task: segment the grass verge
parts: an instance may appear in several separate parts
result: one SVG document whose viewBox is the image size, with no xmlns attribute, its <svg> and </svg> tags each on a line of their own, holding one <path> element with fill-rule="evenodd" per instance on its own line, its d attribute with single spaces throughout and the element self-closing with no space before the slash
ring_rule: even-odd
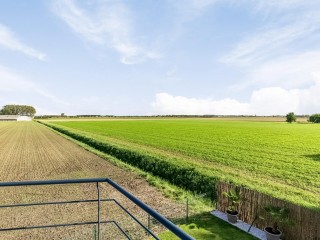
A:
<svg viewBox="0 0 320 240">
<path fill-rule="evenodd" d="M 215 217 L 209 213 L 202 213 L 191 217 L 188 222 L 179 224 L 179 227 L 187 233 L 196 239 L 207 240 L 233 240 L 237 239 L 246 240 L 253 240 L 258 239 L 246 233 Z M 167 231 L 160 234 L 159 238 L 163 240 L 174 240 L 179 239 L 170 232 Z"/>
</svg>

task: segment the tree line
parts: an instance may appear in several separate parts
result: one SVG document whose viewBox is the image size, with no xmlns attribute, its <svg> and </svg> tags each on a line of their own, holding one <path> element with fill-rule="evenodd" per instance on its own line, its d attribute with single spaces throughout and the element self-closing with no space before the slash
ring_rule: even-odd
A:
<svg viewBox="0 0 320 240">
<path fill-rule="evenodd" d="M 308 121 L 308 122 L 315 123 L 320 123 L 320 114 L 313 114 L 309 116 Z M 286 122 L 291 123 L 296 121 L 296 116 L 294 112 L 291 112 L 286 115 Z"/>
<path fill-rule="evenodd" d="M 33 117 L 35 115 L 36 111 L 36 110 L 33 106 L 23 105 L 17 105 L 11 104 L 13 105 L 7 105 L 3 106 L 1 110 L 0 111 L 0 115 L 18 115 L 29 116 Z"/>
</svg>

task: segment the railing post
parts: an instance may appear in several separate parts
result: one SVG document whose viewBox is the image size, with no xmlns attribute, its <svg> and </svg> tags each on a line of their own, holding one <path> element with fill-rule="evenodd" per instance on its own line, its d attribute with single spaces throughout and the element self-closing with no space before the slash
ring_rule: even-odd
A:
<svg viewBox="0 0 320 240">
<path fill-rule="evenodd" d="M 150 231 L 151 218 L 149 213 L 148 216 L 148 228 Z M 148 235 L 150 235 L 149 232 Z"/>
<path fill-rule="evenodd" d="M 186 222 L 188 222 L 189 218 L 189 201 L 187 196 L 186 198 Z"/>
<path fill-rule="evenodd" d="M 100 240 L 100 193 L 99 182 L 95 183 L 98 184 L 95 186 L 97 186 L 98 202 L 98 240 Z"/>
</svg>

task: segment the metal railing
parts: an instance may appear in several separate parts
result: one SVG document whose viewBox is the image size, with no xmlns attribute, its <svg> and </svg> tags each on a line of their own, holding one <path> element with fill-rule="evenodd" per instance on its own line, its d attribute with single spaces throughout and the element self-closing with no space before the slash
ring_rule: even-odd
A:
<svg viewBox="0 0 320 240">
<path fill-rule="evenodd" d="M 91 179 L 56 180 L 36 181 L 12 182 L 0 182 L 0 187 L 32 186 L 47 185 L 75 184 L 86 183 L 95 183 L 97 188 L 97 199 L 76 200 L 70 201 L 43 202 L 31 203 L 25 203 L 6 205 L 0 205 L 0 209 L 3 208 L 24 207 L 31 206 L 54 205 L 64 204 L 85 203 L 90 203 L 97 202 L 97 221 L 65 223 L 61 224 L 29 226 L 8 228 L 0 228 L 0 231 L 13 231 L 31 229 L 51 228 L 58 227 L 77 226 L 95 224 L 97 225 L 98 240 L 101 240 L 101 224 L 114 224 L 127 239 L 131 239 L 130 237 L 117 221 L 112 220 L 106 221 L 101 221 L 101 202 L 113 202 L 117 205 L 149 234 L 155 239 L 160 239 L 136 217 L 131 213 L 115 199 L 100 199 L 100 187 L 99 183 L 107 183 L 123 195 L 132 202 L 138 206 L 148 214 L 148 216 L 151 216 L 179 238 L 185 240 L 190 240 L 194 239 L 170 221 L 127 191 L 122 187 L 110 179 L 108 178 L 93 178 Z"/>
</svg>

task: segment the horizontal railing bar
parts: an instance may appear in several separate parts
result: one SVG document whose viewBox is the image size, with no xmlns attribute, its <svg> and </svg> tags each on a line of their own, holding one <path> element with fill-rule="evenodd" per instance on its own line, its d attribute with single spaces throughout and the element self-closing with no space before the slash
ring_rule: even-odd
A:
<svg viewBox="0 0 320 240">
<path fill-rule="evenodd" d="M 173 233 L 180 238 L 184 240 L 195 240 L 191 236 L 187 234 L 174 224 L 163 216 L 141 201 L 123 188 L 113 181 L 111 179 L 107 178 L 107 182 L 125 196 L 141 208 L 146 212 L 148 213 L 154 218 L 162 224 Z"/>
<path fill-rule="evenodd" d="M 5 228 L 0 229 L 0 233 L 2 231 L 8 231 L 25 230 L 35 229 L 50 228 L 61 227 L 76 226 L 87 225 L 98 224 L 98 222 L 82 222 L 78 223 L 74 223 L 58 224 L 48 225 L 30 226 L 21 227 L 11 228 Z M 111 220 L 107 221 L 102 221 L 99 223 L 107 223 L 105 224 L 111 223 L 115 223 L 115 221 Z"/>
<path fill-rule="evenodd" d="M 0 209 L 1 208 L 20 207 L 33 206 L 54 205 L 65 204 L 84 203 L 98 202 L 98 200 L 97 199 L 93 199 L 91 200 L 79 200 L 65 201 L 53 202 L 33 203 L 16 204 L 8 205 L 0 205 Z M 100 201 L 102 202 L 113 201 L 135 221 L 150 234 L 156 239 L 158 239 L 156 235 L 145 226 L 133 215 L 118 202 L 117 200 L 113 199 L 101 199 Z"/>
<path fill-rule="evenodd" d="M 99 200 L 93 199 L 91 200 L 77 200 L 67 201 L 51 202 L 33 203 L 14 204 L 10 205 L 0 205 L 0 208 L 18 207 L 33 206 L 49 205 L 53 205 L 57 204 L 57 205 L 61 204 L 65 204 L 82 203 L 87 203 L 96 202 Z M 101 199 L 100 201 L 106 202 L 107 201 L 114 201 L 114 199 Z"/>
<path fill-rule="evenodd" d="M 65 204 L 84 203 L 98 202 L 98 200 L 96 199 L 92 199 L 90 200 L 79 200 L 65 201 L 53 202 L 33 203 L 16 204 L 8 205 L 0 205 L 0 209 L 1 208 L 20 207 L 33 206 L 54 205 Z M 150 234 L 156 239 L 158 239 L 156 235 L 145 226 L 133 215 L 118 202 L 117 200 L 113 199 L 100 199 L 101 202 L 113 201 L 135 221 Z"/>
<path fill-rule="evenodd" d="M 64 184 L 83 183 L 91 183 L 102 182 L 106 182 L 107 179 L 105 178 L 91 178 L 89 179 L 80 179 L 62 180 L 48 180 L 32 181 L 14 182 L 0 182 L 0 187 L 23 186 L 38 185 L 49 185 Z"/>
<path fill-rule="evenodd" d="M 112 180 L 108 178 L 92 178 L 90 179 L 84 179 L 62 180 L 52 180 L 36 181 L 14 182 L 0 182 L 0 187 L 24 186 L 37 185 L 49 185 L 62 184 L 85 183 L 89 183 L 106 182 L 108 183 L 117 190 L 138 206 L 162 224 L 169 230 L 177 236 L 182 239 L 187 240 L 195 240 L 187 234 L 174 224 L 168 220 L 163 216 L 141 201 Z M 21 228 L 24 229 L 26 228 Z"/>
</svg>

